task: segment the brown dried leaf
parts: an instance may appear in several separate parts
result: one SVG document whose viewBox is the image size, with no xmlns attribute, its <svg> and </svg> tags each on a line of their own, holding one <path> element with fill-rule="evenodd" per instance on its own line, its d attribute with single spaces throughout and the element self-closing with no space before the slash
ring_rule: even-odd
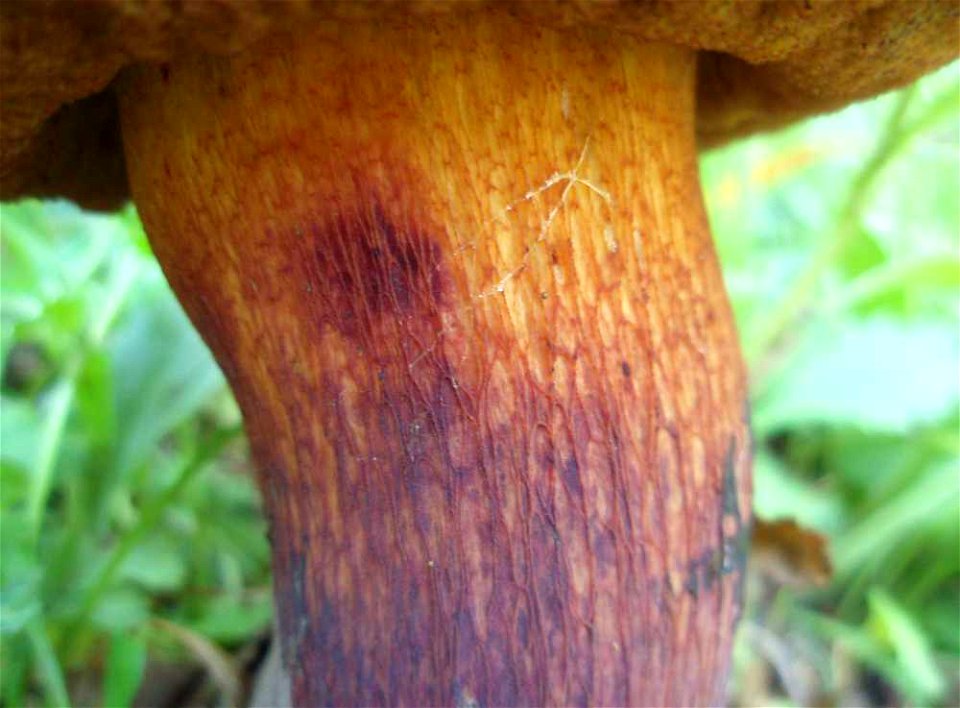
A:
<svg viewBox="0 0 960 708">
<path fill-rule="evenodd" d="M 827 539 L 820 534 L 800 526 L 792 519 L 768 521 L 756 518 L 752 535 L 751 561 L 754 571 L 780 584 L 798 587 L 822 587 L 828 583 L 832 575 L 832 568 L 827 549 Z"/>
</svg>

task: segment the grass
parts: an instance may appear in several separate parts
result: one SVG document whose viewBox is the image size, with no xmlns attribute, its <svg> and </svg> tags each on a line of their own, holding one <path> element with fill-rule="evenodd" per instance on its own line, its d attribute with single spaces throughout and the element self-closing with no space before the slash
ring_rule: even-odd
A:
<svg viewBox="0 0 960 708">
<path fill-rule="evenodd" d="M 751 372 L 756 440 L 756 514 L 764 519 L 791 517 L 829 537 L 836 572 L 830 587 L 804 592 L 754 578 L 736 652 L 732 703 L 903 703 L 950 706 L 959 702 L 960 612 L 960 321 L 960 210 L 958 64 L 911 88 L 774 135 L 760 137 L 703 156 L 702 169 L 710 213 Z M 0 430 L 0 640 L 3 705 L 91 703 L 128 706 L 153 667 L 164 662 L 202 667 L 224 695 L 242 682 L 239 654 L 268 631 L 271 619 L 269 552 L 238 412 L 218 370 L 170 294 L 132 208 L 112 217 L 87 215 L 64 203 L 3 205 L 0 343 L 3 378 Z"/>
<path fill-rule="evenodd" d="M 29 202 L 3 208 L 2 350 L 3 368 L 0 546 L 0 631 L 3 667 L 1 693 L 4 705 L 66 705 L 68 690 L 97 675 L 102 686 L 71 698 L 80 703 L 109 699 L 129 704 L 150 659 L 191 660 L 189 647 L 168 638 L 201 636 L 234 648 L 267 629 L 271 620 L 269 553 L 238 414 L 221 375 L 166 286 L 132 210 L 115 217 L 89 216 L 67 205 Z M 179 631 L 157 632 L 157 619 Z"/>
</svg>

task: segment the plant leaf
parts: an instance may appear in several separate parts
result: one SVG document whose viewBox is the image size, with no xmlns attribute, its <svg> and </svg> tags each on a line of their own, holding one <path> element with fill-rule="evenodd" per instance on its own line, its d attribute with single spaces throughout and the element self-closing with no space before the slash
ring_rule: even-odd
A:
<svg viewBox="0 0 960 708">
<path fill-rule="evenodd" d="M 130 706 L 142 680 L 146 663 L 147 653 L 146 641 L 141 636 L 115 632 L 110 639 L 110 646 L 104 674 L 103 687 L 103 705 L 113 707 Z"/>
<path fill-rule="evenodd" d="M 755 423 L 762 432 L 812 424 L 851 425 L 863 430 L 904 433 L 916 426 L 931 423 L 952 412 L 960 399 L 960 342 L 956 325 L 951 322 L 927 321 L 906 321 L 878 317 L 867 320 L 842 322 L 840 326 L 816 328 L 786 367 L 775 377 L 755 407 Z"/>
</svg>

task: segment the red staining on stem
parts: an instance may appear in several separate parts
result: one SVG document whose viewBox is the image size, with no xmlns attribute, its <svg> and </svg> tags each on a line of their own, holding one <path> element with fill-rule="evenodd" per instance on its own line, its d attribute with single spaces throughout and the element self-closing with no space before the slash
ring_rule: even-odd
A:
<svg viewBox="0 0 960 708">
<path fill-rule="evenodd" d="M 338 214 L 328 222 L 311 226 L 308 231 L 312 247 L 312 257 L 304 264 L 306 277 L 326 301 L 321 318 L 349 337 L 368 337 L 382 325 L 401 324 L 415 320 L 419 323 L 437 323 L 439 311 L 444 301 L 444 266 L 439 245 L 416 226 L 396 223 L 374 202 L 367 208 Z"/>
</svg>

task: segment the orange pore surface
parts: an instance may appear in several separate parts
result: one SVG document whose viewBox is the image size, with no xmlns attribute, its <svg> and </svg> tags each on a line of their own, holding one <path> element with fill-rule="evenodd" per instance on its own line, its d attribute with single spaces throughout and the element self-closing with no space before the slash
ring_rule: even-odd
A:
<svg viewBox="0 0 960 708">
<path fill-rule="evenodd" d="M 749 521 L 749 450 L 743 369 L 701 201 L 693 133 L 694 53 L 622 38 L 604 29 L 548 31 L 493 14 L 350 26 L 328 23 L 227 59 L 199 59 L 130 71 L 121 81 L 123 130 L 132 190 L 155 250 L 183 304 L 219 359 L 245 412 L 272 526 L 281 628 L 296 702 L 442 704 L 689 704 L 722 700 Z"/>
</svg>

